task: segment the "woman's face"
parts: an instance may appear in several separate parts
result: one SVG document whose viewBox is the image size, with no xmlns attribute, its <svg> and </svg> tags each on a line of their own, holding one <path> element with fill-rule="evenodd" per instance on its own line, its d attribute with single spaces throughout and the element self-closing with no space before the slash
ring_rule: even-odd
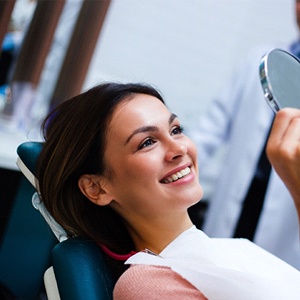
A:
<svg viewBox="0 0 300 300">
<path fill-rule="evenodd" d="M 182 132 L 178 118 L 168 110 L 160 100 L 152 96 L 137 93 L 131 100 L 126 100 L 119 105 L 113 115 L 107 133 L 107 142 L 104 157 L 107 165 L 112 174 L 109 178 L 107 186 L 114 200 L 110 205 L 127 220 L 127 216 L 143 218 L 154 218 L 174 212 L 182 212 L 202 198 L 202 189 L 199 183 L 198 178 L 197 151 L 194 143 L 186 136 Z"/>
</svg>

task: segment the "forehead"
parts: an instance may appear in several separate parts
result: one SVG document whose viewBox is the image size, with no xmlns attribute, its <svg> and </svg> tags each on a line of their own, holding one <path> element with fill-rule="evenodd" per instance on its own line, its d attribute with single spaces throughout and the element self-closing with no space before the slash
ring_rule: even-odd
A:
<svg viewBox="0 0 300 300">
<path fill-rule="evenodd" d="M 131 98 L 126 100 L 119 104 L 112 116 L 109 128 L 113 131 L 114 127 L 118 128 L 120 126 L 128 127 L 132 127 L 150 125 L 155 125 L 154 123 L 160 122 L 164 120 L 164 119 L 168 119 L 171 113 L 167 108 L 160 100 L 153 96 L 142 94 L 138 94 Z"/>
<path fill-rule="evenodd" d="M 108 125 L 106 137 L 106 149 L 111 147 L 120 149 L 126 142 L 133 133 L 143 127 L 160 127 L 168 124 L 171 114 L 165 105 L 157 98 L 149 95 L 141 94 L 134 95 L 135 96 L 120 103 L 113 114 L 110 122 Z"/>
</svg>

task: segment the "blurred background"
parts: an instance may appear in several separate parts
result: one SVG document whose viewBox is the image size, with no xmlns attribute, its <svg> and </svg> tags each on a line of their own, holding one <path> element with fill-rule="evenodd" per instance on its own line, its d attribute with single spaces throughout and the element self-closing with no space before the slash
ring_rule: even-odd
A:
<svg viewBox="0 0 300 300">
<path fill-rule="evenodd" d="M 228 78 L 239 66 L 251 47 L 268 43 L 289 42 L 297 37 L 297 31 L 294 14 L 294 0 L 225 0 L 221 1 L 199 0 L 190 0 L 186 1 L 178 0 L 148 0 L 135 1 L 117 0 L 112 2 L 84 85 L 85 89 L 101 80 L 144 81 L 153 84 L 161 90 L 165 97 L 168 105 L 182 118 L 184 123 L 203 111 L 209 102 L 227 82 Z"/>
<path fill-rule="evenodd" d="M 2 46 L 0 60 L 0 189 L 1 212 L 0 221 L 0 282 L 21 299 L 43 299 L 40 293 L 43 289 L 42 275 L 49 263 L 51 245 L 55 242 L 44 222 L 37 216 L 30 203 L 33 190 L 16 167 L 16 149 L 20 143 L 29 140 L 40 140 L 39 125 L 46 113 L 61 102 L 101 82 L 109 81 L 150 83 L 161 91 L 169 108 L 179 116 L 184 127 L 192 127 L 197 118 L 204 113 L 210 102 L 226 86 L 229 79 L 239 68 L 252 48 L 261 45 L 285 45 L 298 38 L 294 9 L 295 0 L 110 0 L 103 1 L 61 0 L 57 1 L 13 0 L 0 0 L 0 42 Z M 23 247 L 28 240 L 34 241 L 33 247 Z"/>
<path fill-rule="evenodd" d="M 131 81 L 146 82 L 155 86 L 163 93 L 170 108 L 179 115 L 184 123 L 193 121 L 194 117 L 203 112 L 209 102 L 227 82 L 228 78 L 239 66 L 251 48 L 260 44 L 270 43 L 270 47 L 274 44 L 289 42 L 297 37 L 294 13 L 294 0 L 226 0 L 220 1 L 198 0 L 112 0 L 109 4 L 97 40 L 82 86 L 83 90 L 103 81 L 114 80 L 125 82 Z M 38 98 L 33 116 L 42 115 L 48 109 L 74 28 L 82 4 L 81 0 L 59 1 L 65 2 L 59 16 L 49 50 L 45 59 L 40 77 L 37 81 Z M 36 1 L 28 0 L 17 0 L 12 13 L 12 26 L 15 31 L 26 32 L 35 9 Z M 72 77 L 65 81 L 72 86 Z M 88 32 L 89 24 L 85 23 L 84 27 Z M 34 59 L 27 60 L 34 64 Z M 83 55 L 84 50 L 77 55 Z M 90 22 L 97 21 L 90 18 Z"/>
</svg>

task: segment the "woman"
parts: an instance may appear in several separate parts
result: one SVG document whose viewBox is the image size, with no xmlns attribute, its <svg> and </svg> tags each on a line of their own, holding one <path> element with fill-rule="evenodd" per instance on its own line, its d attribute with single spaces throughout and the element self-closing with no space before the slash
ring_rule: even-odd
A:
<svg viewBox="0 0 300 300">
<path fill-rule="evenodd" d="M 264 299 L 269 296 L 279 300 L 289 292 L 287 299 L 296 299 L 300 294 L 295 283 L 300 277 L 296 270 L 261 250 L 249 242 L 225 239 L 210 239 L 194 227 L 186 210 L 202 198 L 202 189 L 198 181 L 197 151 L 193 142 L 183 134 L 178 118 L 167 109 L 160 94 L 152 88 L 144 85 L 107 83 L 96 87 L 65 102 L 47 117 L 44 123 L 45 144 L 39 160 L 38 177 L 42 199 L 50 213 L 66 230 L 70 236 L 81 235 L 93 238 L 112 259 L 111 263 L 129 258 L 128 263 L 133 265 L 125 272 L 126 265 L 121 261 L 116 276 L 118 280 L 114 292 L 114 299 L 241 299 Z"/>
</svg>

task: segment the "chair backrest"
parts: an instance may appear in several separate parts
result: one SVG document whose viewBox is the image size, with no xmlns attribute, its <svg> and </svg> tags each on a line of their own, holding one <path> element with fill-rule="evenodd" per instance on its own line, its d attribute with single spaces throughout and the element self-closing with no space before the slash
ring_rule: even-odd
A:
<svg viewBox="0 0 300 300">
<path fill-rule="evenodd" d="M 57 244 L 57 240 L 37 210 L 33 209 L 31 202 L 32 195 L 35 191 L 34 187 L 22 176 L 18 186 L 14 187 L 7 186 L 6 189 L 13 188 L 17 189 L 7 224 L 3 233 L 0 248 L 0 279 L 1 285 L 7 289 L 18 299 L 30 300 L 39 298 L 44 291 L 43 275 L 45 271 L 51 264 L 52 248 Z M 33 170 L 34 164 L 28 163 Z M 24 161 L 27 161 L 27 157 L 23 156 Z"/>
<path fill-rule="evenodd" d="M 110 271 L 107 265 L 105 256 L 100 248 L 94 241 L 80 237 L 76 237 L 71 239 L 67 239 L 55 245 L 52 251 L 52 263 L 60 297 L 64 300 L 105 300 L 112 299 L 112 292 L 114 285 Z M 19 167 L 30 182 L 36 186 L 35 173 L 35 165 L 40 152 L 42 148 L 42 144 L 37 142 L 28 142 L 20 145 L 17 151 L 19 156 L 18 163 Z M 48 224 L 49 219 L 45 218 Z"/>
<path fill-rule="evenodd" d="M 112 299 L 112 293 L 114 285 L 111 274 L 104 256 L 98 245 L 93 241 L 79 237 L 76 237 L 62 242 L 56 245 L 53 250 L 53 266 L 60 296 L 64 300 L 105 300 Z"/>
</svg>

